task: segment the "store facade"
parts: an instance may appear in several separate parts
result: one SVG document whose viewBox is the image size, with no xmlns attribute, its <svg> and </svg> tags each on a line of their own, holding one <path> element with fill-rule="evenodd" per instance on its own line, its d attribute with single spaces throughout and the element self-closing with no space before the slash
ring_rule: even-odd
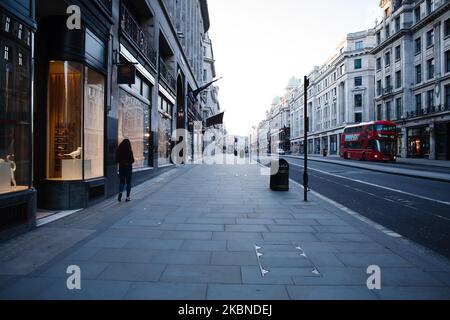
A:
<svg viewBox="0 0 450 320">
<path fill-rule="evenodd" d="M 35 223 L 35 191 L 32 187 L 32 115 L 33 103 L 32 99 L 33 77 L 33 45 L 36 26 L 34 15 L 34 7 L 31 3 L 25 4 L 18 1 L 6 0 L 0 3 L 0 141 L 0 240 L 6 239 L 34 227 Z"/>
<path fill-rule="evenodd" d="M 105 114 L 108 103 L 108 31 L 110 26 L 106 20 L 101 26 L 83 21 L 82 30 L 70 30 L 66 27 L 67 15 L 47 15 L 44 8 L 38 7 L 39 20 L 38 27 L 36 67 L 37 75 L 35 120 L 36 124 L 35 147 L 35 182 L 38 193 L 38 207 L 47 210 L 70 210 L 84 208 L 106 196 L 105 154 Z"/>
</svg>

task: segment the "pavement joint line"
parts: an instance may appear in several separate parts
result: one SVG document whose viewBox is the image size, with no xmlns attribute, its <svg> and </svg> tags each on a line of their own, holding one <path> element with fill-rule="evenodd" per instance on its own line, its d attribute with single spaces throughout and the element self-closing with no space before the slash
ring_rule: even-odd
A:
<svg viewBox="0 0 450 320">
<path fill-rule="evenodd" d="M 344 179 L 363 184 L 383 189 L 390 191 L 395 192 L 413 197 L 416 197 L 421 199 L 438 203 L 450 206 L 450 202 L 444 201 L 439 200 L 419 195 L 392 188 L 387 187 L 371 183 L 356 179 L 354 179 L 347 177 L 331 173 L 322 170 L 311 168 L 308 169 L 319 172 L 321 173 L 339 178 Z M 293 164 L 289 164 L 292 166 L 299 167 L 304 167 L 301 165 Z"/>
</svg>

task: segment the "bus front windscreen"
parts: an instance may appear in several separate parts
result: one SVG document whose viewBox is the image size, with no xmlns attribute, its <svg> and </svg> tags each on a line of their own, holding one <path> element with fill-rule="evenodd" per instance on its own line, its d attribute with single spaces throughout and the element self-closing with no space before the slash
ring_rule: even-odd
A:
<svg viewBox="0 0 450 320">
<path fill-rule="evenodd" d="M 377 151 L 385 155 L 394 155 L 396 152 L 396 145 L 395 141 L 383 140 L 378 140 L 376 141 Z"/>
</svg>

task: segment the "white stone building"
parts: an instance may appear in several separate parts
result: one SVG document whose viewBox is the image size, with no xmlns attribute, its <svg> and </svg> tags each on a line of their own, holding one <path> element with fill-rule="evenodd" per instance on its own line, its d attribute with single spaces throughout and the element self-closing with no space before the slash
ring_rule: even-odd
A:
<svg viewBox="0 0 450 320">
<path fill-rule="evenodd" d="M 373 48 L 375 43 L 374 29 L 350 34 L 340 43 L 332 57 L 320 67 L 315 67 L 308 77 L 310 81 L 308 92 L 308 107 L 309 129 L 308 147 L 309 152 L 319 154 L 324 149 L 328 149 L 330 154 L 335 155 L 339 154 L 340 136 L 344 127 L 349 124 L 357 123 L 371 120 L 374 116 L 374 60 L 370 52 Z M 299 88 L 293 91 L 291 114 L 292 131 L 291 146 L 293 153 L 302 153 L 304 136 L 304 94 L 303 83 Z"/>
<path fill-rule="evenodd" d="M 402 1 L 384 0 L 379 3 L 384 15 L 382 21 L 376 28 L 377 45 L 372 52 L 376 61 L 376 120 L 394 120 L 399 127 L 398 153 L 403 157 L 416 157 L 445 160 L 450 160 L 450 0 L 419 0 Z"/>
</svg>

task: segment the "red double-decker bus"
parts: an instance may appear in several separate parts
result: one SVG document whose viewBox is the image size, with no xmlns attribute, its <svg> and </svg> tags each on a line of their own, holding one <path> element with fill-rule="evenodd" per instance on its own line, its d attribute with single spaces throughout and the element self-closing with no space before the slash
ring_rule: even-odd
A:
<svg viewBox="0 0 450 320">
<path fill-rule="evenodd" d="M 397 128 L 395 123 L 384 121 L 375 121 L 377 122 L 363 123 L 346 127 L 342 135 L 340 153 L 341 157 L 348 159 L 352 159 L 366 161 L 396 161 L 397 145 Z"/>
</svg>

